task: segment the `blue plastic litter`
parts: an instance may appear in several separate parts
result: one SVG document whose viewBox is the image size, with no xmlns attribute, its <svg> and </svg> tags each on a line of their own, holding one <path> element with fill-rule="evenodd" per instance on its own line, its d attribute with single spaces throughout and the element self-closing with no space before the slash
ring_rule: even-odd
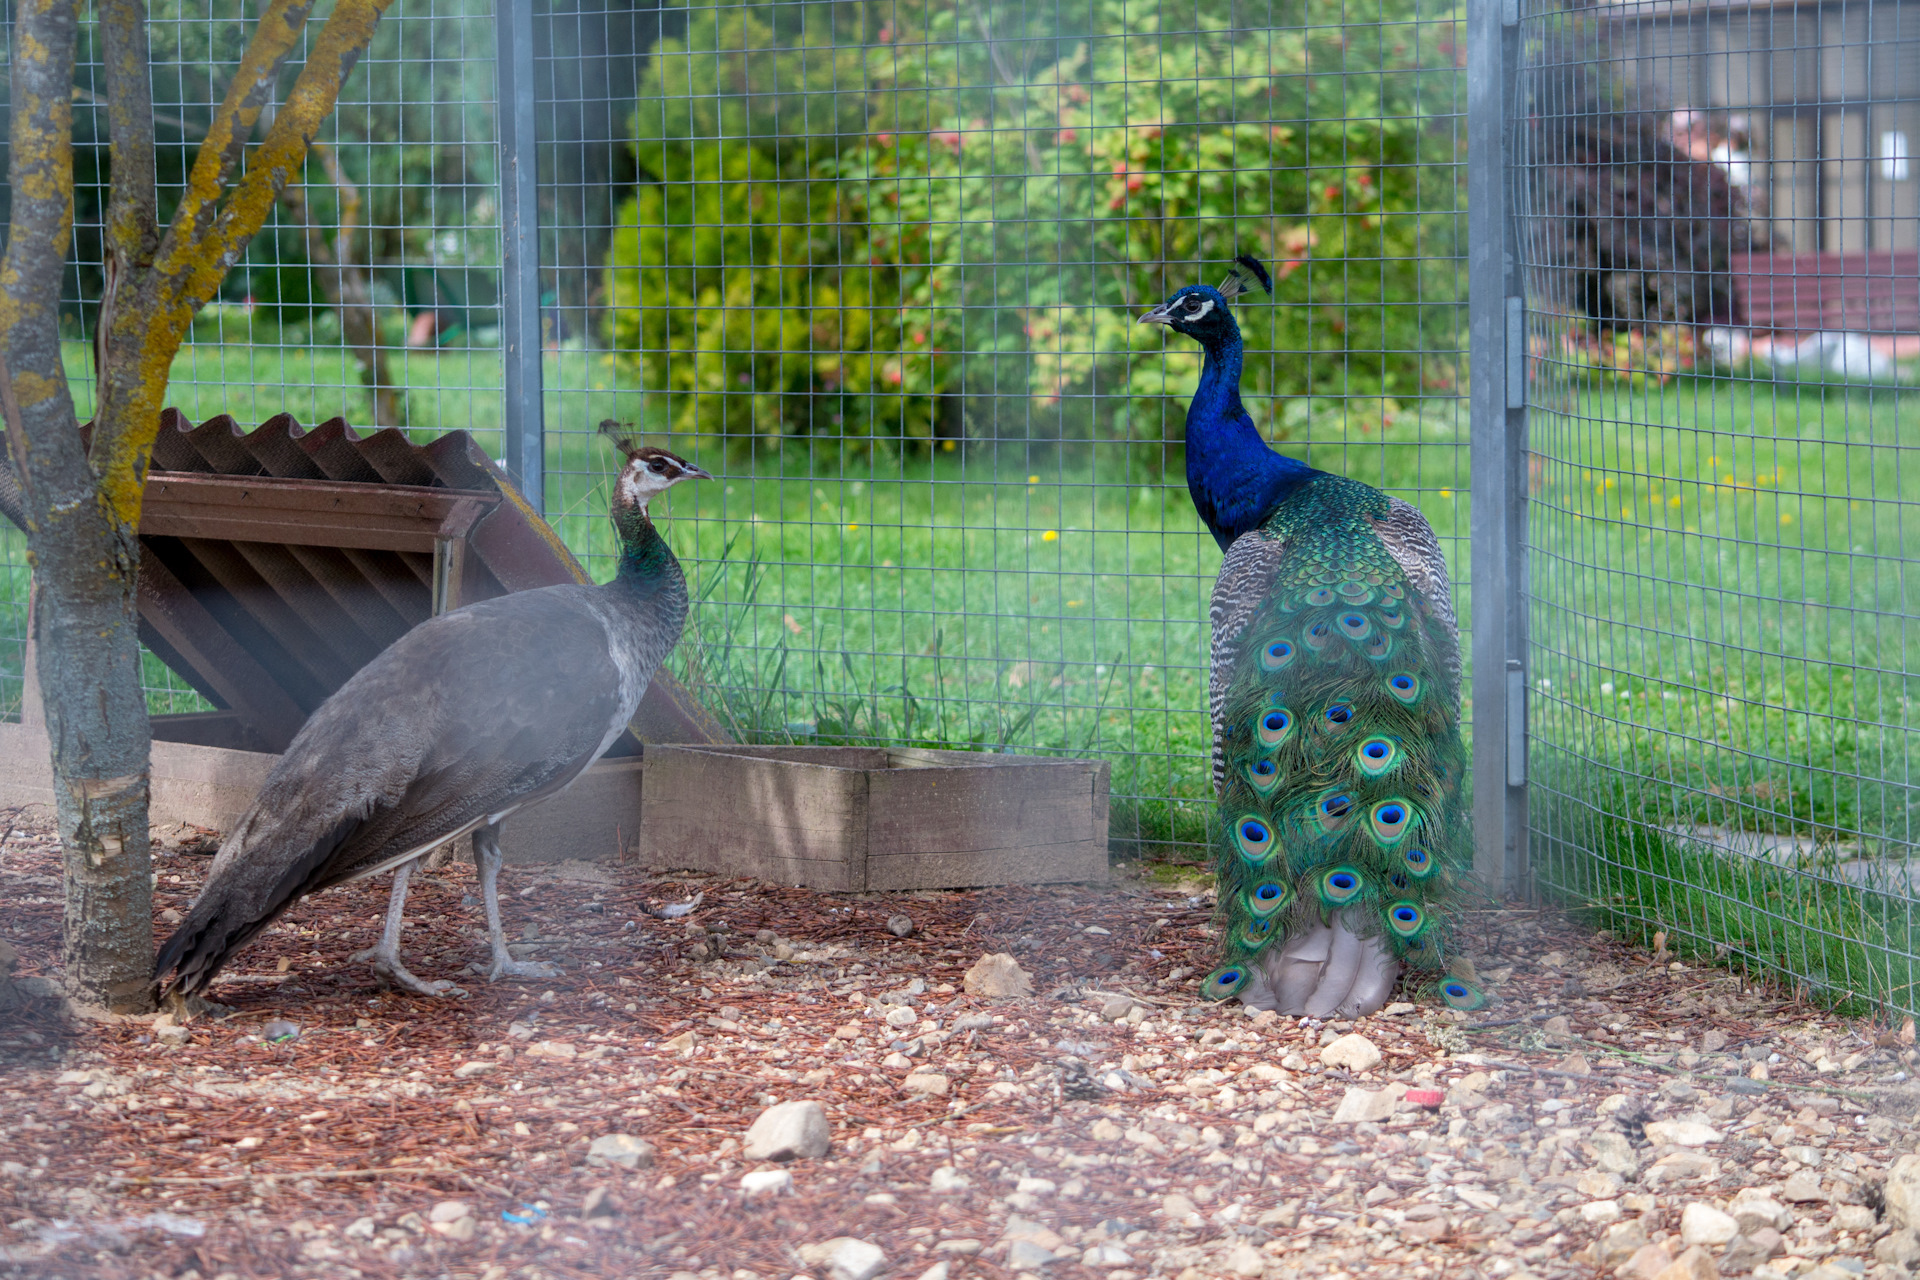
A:
<svg viewBox="0 0 1920 1280">
<path fill-rule="evenodd" d="M 519 1212 L 502 1210 L 501 1215 L 504 1222 L 530 1226 L 547 1216 L 547 1211 L 530 1204 L 522 1203 Z"/>
</svg>

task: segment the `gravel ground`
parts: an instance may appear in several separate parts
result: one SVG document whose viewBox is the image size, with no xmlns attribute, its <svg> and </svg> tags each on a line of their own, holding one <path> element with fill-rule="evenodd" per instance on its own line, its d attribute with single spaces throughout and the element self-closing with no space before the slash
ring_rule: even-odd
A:
<svg viewBox="0 0 1920 1280">
<path fill-rule="evenodd" d="M 462 970 L 486 954 L 473 869 L 457 862 L 415 880 L 403 953 L 416 974 L 459 980 L 472 994 L 438 1001 L 385 990 L 347 954 L 374 942 L 389 886 L 385 877 L 305 900 L 242 955 L 213 993 L 230 1017 L 79 1023 L 42 1000 L 0 1027 L 0 1275 L 135 1277 L 662 1276 L 682 1280 L 923 1280 L 1538 1276 L 1896 1278 L 1920 1259 L 1902 1214 L 1920 1209 L 1919 1156 L 1893 1168 L 1916 1145 L 1913 1026 L 1851 1023 L 1708 969 L 1688 968 L 1530 907 L 1473 914 L 1463 940 L 1497 1004 L 1471 1017 L 1403 1003 L 1358 1023 L 1318 1023 L 1195 1003 L 1192 980 L 1213 949 L 1204 894 L 1123 878 L 1108 886 L 850 896 L 582 863 L 506 869 L 505 912 L 523 955 L 563 965 L 564 978 L 495 985 Z M 60 909 L 57 844 L 45 824 L 0 812 L 0 920 L 30 990 L 56 957 Z M 746 1158 L 747 1128 L 770 1105 L 816 1101 L 830 1150 L 781 1162 Z M 209 860 L 196 832 L 171 831 L 156 859 L 160 930 L 190 903 Z M 998 997 L 974 992 L 984 956 L 1010 956 L 1034 994 Z M 645 911 L 699 894 L 700 906 L 680 920 Z"/>
</svg>

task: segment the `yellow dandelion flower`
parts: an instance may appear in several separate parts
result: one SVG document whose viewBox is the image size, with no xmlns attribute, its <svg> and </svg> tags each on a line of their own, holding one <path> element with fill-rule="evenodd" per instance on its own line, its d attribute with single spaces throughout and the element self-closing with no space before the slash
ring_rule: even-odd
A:
<svg viewBox="0 0 1920 1280">
<path fill-rule="evenodd" d="M 1030 475 L 1027 479 L 1027 483 L 1032 484 L 1038 484 L 1040 477 L 1037 475 Z"/>
<path fill-rule="evenodd" d="M 1053 542 L 1058 540 L 1059 536 L 1058 531 L 1050 529 L 1042 533 L 1042 538 L 1043 542 Z"/>
<path fill-rule="evenodd" d="M 1793 523 L 1793 516 L 1789 513 L 1783 513 L 1780 517 L 1780 524 L 1783 526 L 1789 525 Z"/>
</svg>

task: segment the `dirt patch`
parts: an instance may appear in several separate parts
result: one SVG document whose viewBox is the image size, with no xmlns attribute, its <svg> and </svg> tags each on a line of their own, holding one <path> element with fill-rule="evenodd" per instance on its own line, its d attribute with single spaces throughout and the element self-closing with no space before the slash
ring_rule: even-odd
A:
<svg viewBox="0 0 1920 1280">
<path fill-rule="evenodd" d="M 1764 1189 L 1792 1216 L 1770 1265 L 1784 1275 L 1905 1275 L 1874 1255 L 1885 1166 L 1912 1146 L 1911 1032 L 1844 1021 L 1744 985 L 1734 974 L 1659 963 L 1550 912 L 1520 909 L 1471 915 L 1465 940 L 1499 1003 L 1469 1018 L 1411 1005 L 1355 1023 L 1320 1024 L 1198 1004 L 1192 986 L 1213 951 L 1208 901 L 1138 883 L 945 893 L 841 895 L 624 868 L 508 868 L 502 884 L 508 926 L 522 954 L 564 966 L 564 979 L 493 986 L 463 970 L 486 955 L 473 869 L 456 862 L 415 880 L 402 953 L 420 977 L 456 979 L 473 995 L 441 1002 L 383 989 L 346 955 L 374 941 L 386 902 L 385 878 L 305 900 L 246 952 L 212 995 L 235 1012 L 176 1031 L 140 1022 L 74 1023 L 42 1000 L 0 1022 L 0 1273 L 39 1276 L 675 1276 L 717 1280 L 845 1275 L 1138 1280 L 1152 1276 L 1587 1276 L 1619 1266 L 1636 1229 L 1663 1259 L 1681 1254 L 1681 1212 L 1696 1203 L 1731 1211 L 1742 1188 Z M 17 976 L 44 979 L 59 950 L 58 855 L 51 831 L 19 818 L 0 847 L 0 931 L 18 950 Z M 745 1129 L 770 1104 L 818 1101 L 832 1131 L 829 1155 L 779 1166 L 742 1160 Z M 186 910 L 209 863 L 198 840 L 157 857 L 156 914 Z M 1033 997 L 990 1001 L 964 993 L 964 973 L 985 954 L 1010 954 L 1033 979 Z M 1357 1033 L 1380 1055 L 1366 1071 L 1321 1064 L 1321 1048 Z M 706 895 L 686 919 L 660 920 L 643 908 Z M 1729 1275 L 1756 1260 L 1710 1246 Z M 1351 1041 L 1334 1058 L 1369 1061 Z"/>
</svg>

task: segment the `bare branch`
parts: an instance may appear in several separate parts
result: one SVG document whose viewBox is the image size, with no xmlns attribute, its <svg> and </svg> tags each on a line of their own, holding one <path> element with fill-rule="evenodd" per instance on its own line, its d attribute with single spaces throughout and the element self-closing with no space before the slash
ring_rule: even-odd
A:
<svg viewBox="0 0 1920 1280">
<path fill-rule="evenodd" d="M 147 16 L 143 0 L 100 0 L 100 25 L 104 47 L 111 151 L 111 195 L 105 223 L 104 286 L 97 316 L 95 340 L 96 372 L 106 366 L 122 284 L 130 274 L 150 266 L 158 247 L 154 118 L 151 100 Z"/>
<path fill-rule="evenodd" d="M 168 234 L 162 257 L 172 256 L 169 250 L 189 250 L 213 219 L 214 208 L 246 149 L 262 109 L 271 101 L 281 65 L 295 47 L 314 0 L 272 0 L 260 20 L 223 101 L 206 134 Z"/>
<path fill-rule="evenodd" d="M 173 241 L 183 225 L 177 217 L 157 267 L 169 284 L 170 303 L 187 318 L 215 293 L 226 272 L 264 222 L 288 182 L 300 169 L 310 141 L 333 109 L 342 85 L 369 41 L 374 27 L 392 0 L 339 0 L 318 36 L 293 87 L 204 243 L 175 246 Z M 213 146 L 216 137 L 210 132 L 207 146 Z"/>
<path fill-rule="evenodd" d="M 25 495 L 30 529 L 52 507 L 87 501 L 93 490 L 92 477 L 80 447 L 74 409 L 61 356 L 58 326 L 59 287 L 73 219 L 71 78 L 76 27 L 75 0 L 23 0 L 16 19 L 15 52 L 9 74 L 13 106 L 10 134 L 10 181 L 13 197 L 6 254 L 0 264 L 0 403 L 4 403 L 13 457 Z"/>
</svg>

